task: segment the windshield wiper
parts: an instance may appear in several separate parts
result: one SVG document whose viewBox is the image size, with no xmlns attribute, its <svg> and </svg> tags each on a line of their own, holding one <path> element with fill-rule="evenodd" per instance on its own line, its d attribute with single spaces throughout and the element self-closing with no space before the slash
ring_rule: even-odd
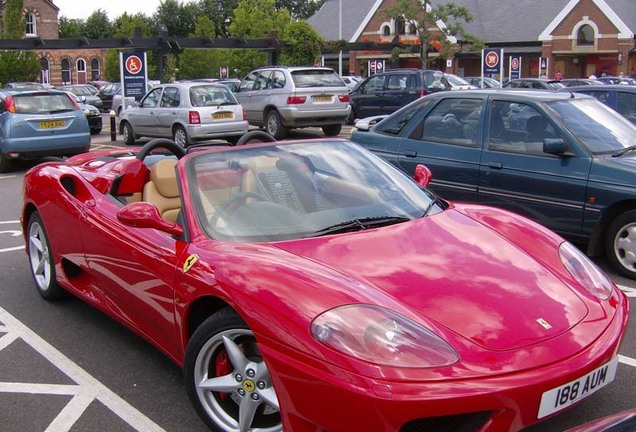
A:
<svg viewBox="0 0 636 432">
<path fill-rule="evenodd" d="M 391 225 L 409 221 L 411 220 L 410 218 L 401 216 L 377 216 L 371 217 L 359 218 L 343 222 L 318 230 L 311 234 L 304 236 L 304 238 L 315 237 L 337 233 L 350 232 Z"/>
<path fill-rule="evenodd" d="M 636 145 L 632 145 L 619 151 L 616 153 L 612 154 L 612 157 L 619 157 L 631 152 L 636 151 Z"/>
<path fill-rule="evenodd" d="M 424 211 L 421 217 L 422 218 L 426 217 L 436 204 L 440 204 L 439 198 L 435 197 L 433 197 L 431 201 L 427 206 Z"/>
</svg>

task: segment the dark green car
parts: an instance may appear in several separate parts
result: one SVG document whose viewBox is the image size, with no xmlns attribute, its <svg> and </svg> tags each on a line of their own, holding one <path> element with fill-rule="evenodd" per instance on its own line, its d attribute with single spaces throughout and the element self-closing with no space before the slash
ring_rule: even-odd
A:
<svg viewBox="0 0 636 432">
<path fill-rule="evenodd" d="M 363 119 L 357 123 L 352 140 L 370 149 L 413 176 L 417 164 L 426 164 L 434 175 L 429 187 L 442 197 L 457 201 L 467 201 L 502 207 L 531 218 L 574 242 L 588 245 L 588 254 L 593 256 L 605 253 L 610 263 L 623 275 L 636 279 L 636 126 L 592 97 L 576 94 L 534 90 L 527 91 L 498 89 L 434 93 L 418 100 L 387 117 Z"/>
</svg>

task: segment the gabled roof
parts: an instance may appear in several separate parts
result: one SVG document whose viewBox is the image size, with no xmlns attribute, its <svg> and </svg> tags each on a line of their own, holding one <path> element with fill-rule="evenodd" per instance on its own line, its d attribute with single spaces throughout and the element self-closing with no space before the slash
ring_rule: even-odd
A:
<svg viewBox="0 0 636 432">
<path fill-rule="evenodd" d="M 605 0 L 591 0 L 616 27 L 619 32 L 618 38 L 633 38 L 634 34 L 617 13 L 608 4 Z M 570 0 L 568 4 L 563 9 L 554 19 L 541 34 L 539 37 L 540 40 L 551 40 L 551 34 L 554 30 L 569 14 L 578 4 L 581 0 Z"/>
<path fill-rule="evenodd" d="M 339 23 L 340 11 L 340 5 L 342 8 L 342 39 L 351 42 L 355 42 L 357 37 L 353 37 L 362 31 L 362 23 L 366 23 L 370 17 L 366 16 L 375 12 L 383 0 L 326 0 L 321 8 L 312 16 L 306 21 L 326 40 L 339 40 L 340 27 Z"/>
<path fill-rule="evenodd" d="M 575 7 L 579 0 L 431 0 L 432 6 L 451 2 L 468 8 L 473 16 L 473 22 L 463 24 L 466 31 L 483 40 L 488 44 L 524 42 L 538 42 L 543 33 L 551 26 L 555 27 L 564 19 L 563 11 Z M 342 37 L 350 42 L 355 42 L 373 14 L 382 6 L 383 0 L 327 0 L 321 9 L 307 21 L 326 40 L 337 40 L 339 28 L 339 5 L 342 1 Z M 636 0 L 592 0 L 599 4 L 608 17 L 621 31 L 621 37 L 628 32 L 632 38 L 636 30 Z"/>
</svg>

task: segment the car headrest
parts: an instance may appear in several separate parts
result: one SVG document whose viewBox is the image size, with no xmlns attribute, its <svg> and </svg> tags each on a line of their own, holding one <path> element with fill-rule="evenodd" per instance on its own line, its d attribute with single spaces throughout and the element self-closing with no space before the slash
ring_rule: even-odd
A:
<svg viewBox="0 0 636 432">
<path fill-rule="evenodd" d="M 150 172 L 150 179 L 155 185 L 159 193 L 164 196 L 170 198 L 179 196 L 179 190 L 176 176 L 175 167 L 177 160 L 173 159 L 163 159 L 152 165 Z"/>
</svg>

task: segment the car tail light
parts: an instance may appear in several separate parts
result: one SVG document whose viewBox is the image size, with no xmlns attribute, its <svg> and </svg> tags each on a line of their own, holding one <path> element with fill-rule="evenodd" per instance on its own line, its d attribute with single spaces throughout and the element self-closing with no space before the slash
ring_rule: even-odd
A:
<svg viewBox="0 0 636 432">
<path fill-rule="evenodd" d="M 306 101 L 306 96 L 289 96 L 287 99 L 287 104 L 292 105 L 300 104 L 304 104 Z"/>
<path fill-rule="evenodd" d="M 340 102 L 347 103 L 350 101 L 349 95 L 338 95 Z"/>
<path fill-rule="evenodd" d="M 200 124 L 201 122 L 200 116 L 198 112 L 199 111 L 189 111 L 188 115 L 189 123 L 190 124 Z"/>
<path fill-rule="evenodd" d="M 423 97 L 423 96 L 427 95 L 427 91 L 425 90 L 420 90 L 419 93 L 419 97 Z"/>
<path fill-rule="evenodd" d="M 7 112 L 16 113 L 16 109 L 15 102 L 13 96 L 8 96 L 3 100 L 3 104 Z"/>
</svg>

